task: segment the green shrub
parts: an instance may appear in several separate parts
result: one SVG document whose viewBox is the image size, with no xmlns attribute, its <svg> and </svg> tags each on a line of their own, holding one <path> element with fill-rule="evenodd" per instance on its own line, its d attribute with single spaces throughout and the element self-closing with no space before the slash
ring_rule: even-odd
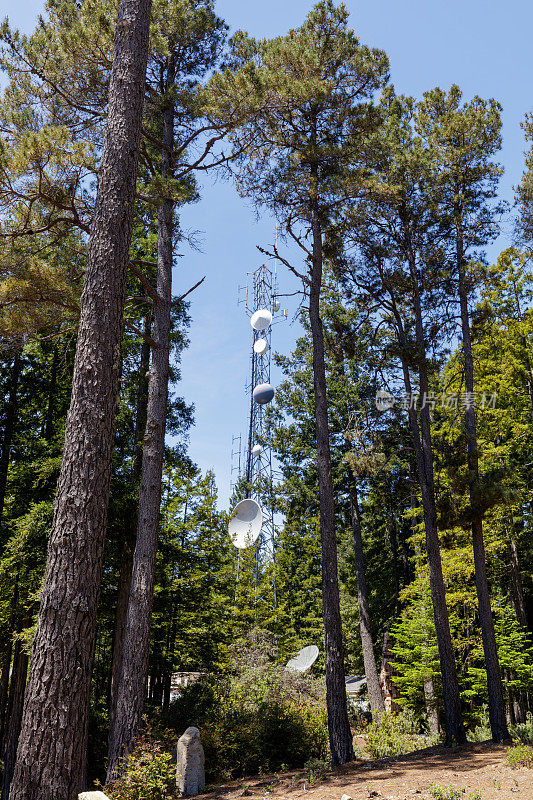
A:
<svg viewBox="0 0 533 800">
<path fill-rule="evenodd" d="M 126 757 L 124 774 L 110 785 L 106 786 L 106 793 L 111 800 L 174 800 L 177 796 L 175 766 L 169 753 L 163 752 L 161 743 L 154 740 L 148 732 L 130 755 Z"/>
<path fill-rule="evenodd" d="M 431 796 L 437 800 L 461 800 L 461 796 L 462 794 L 461 790 L 457 789 L 453 787 L 444 787 L 438 784 L 433 784 L 427 788 Z"/>
<path fill-rule="evenodd" d="M 310 785 L 313 784 L 323 779 L 331 768 L 331 762 L 316 758 L 310 758 L 304 765 Z"/>
<path fill-rule="evenodd" d="M 236 777 L 267 771 L 277 771 L 283 767 L 302 767 L 311 759 L 325 760 L 328 756 L 328 742 L 327 719 L 325 709 L 309 704 L 279 700 L 264 700 L 255 708 L 244 707 L 240 698 L 227 698 L 219 710 L 216 717 L 205 723 L 202 729 L 202 739 L 206 756 L 206 766 L 210 779 L 226 776 Z"/>
<path fill-rule="evenodd" d="M 379 758 L 400 755 L 440 743 L 440 736 L 436 735 L 431 736 L 421 734 L 419 724 L 414 714 L 410 710 L 405 710 L 396 715 L 386 713 L 382 715 L 381 719 L 368 725 L 365 730 L 368 751 L 373 758 Z"/>
<path fill-rule="evenodd" d="M 519 767 L 526 767 L 533 768 L 533 748 L 527 745 L 522 744 L 515 747 L 509 748 L 506 755 L 506 759 L 510 767 L 514 768 Z"/>
<path fill-rule="evenodd" d="M 428 791 L 435 800 L 467 800 L 466 792 L 465 788 L 461 790 L 453 787 L 444 787 L 438 784 L 433 784 L 428 787 Z M 483 800 L 482 796 L 477 790 L 468 795 L 468 800 Z"/>
<path fill-rule="evenodd" d="M 468 741 L 475 742 L 484 742 L 492 739 L 492 733 L 489 719 L 488 706 L 484 704 L 481 711 L 477 716 L 478 724 L 467 732 Z"/>
<path fill-rule="evenodd" d="M 533 745 L 533 714 L 528 713 L 526 717 L 526 722 L 516 724 L 510 727 L 510 734 L 513 739 L 517 740 L 523 744 Z"/>
</svg>

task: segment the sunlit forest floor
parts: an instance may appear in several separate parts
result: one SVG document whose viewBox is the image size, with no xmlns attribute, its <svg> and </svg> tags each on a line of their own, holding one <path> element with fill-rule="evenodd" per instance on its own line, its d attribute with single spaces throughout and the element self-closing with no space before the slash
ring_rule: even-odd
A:
<svg viewBox="0 0 533 800">
<path fill-rule="evenodd" d="M 432 800 L 436 797 L 484 800 L 533 800 L 533 770 L 524 767 L 511 769 L 506 761 L 506 746 L 484 743 L 466 745 L 452 750 L 441 746 L 433 747 L 406 755 L 378 760 L 358 760 L 313 779 L 308 771 L 294 771 L 233 782 L 213 788 L 205 797 L 214 800 L 234 800 L 244 797 L 273 800 L 340 800 L 345 793 L 355 800 L 380 800 Z M 438 784 L 444 789 L 442 794 L 429 788 Z M 458 794 L 450 792 L 451 788 L 458 790 Z"/>
</svg>

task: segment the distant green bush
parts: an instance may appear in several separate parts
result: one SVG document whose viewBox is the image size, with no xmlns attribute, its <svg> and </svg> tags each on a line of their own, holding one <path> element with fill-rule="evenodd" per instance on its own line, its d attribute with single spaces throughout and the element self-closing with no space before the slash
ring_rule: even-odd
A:
<svg viewBox="0 0 533 800">
<path fill-rule="evenodd" d="M 431 796 L 437 800 L 461 800 L 462 791 L 452 787 L 444 787 L 439 784 L 433 784 L 427 788 Z"/>
<path fill-rule="evenodd" d="M 422 734 L 420 730 L 420 723 L 412 712 L 407 709 L 396 715 L 386 713 L 382 715 L 380 720 L 371 723 L 365 729 L 367 750 L 373 758 L 378 758 L 401 755 L 438 744 L 441 740 L 439 735 L 432 735 Z"/>
<path fill-rule="evenodd" d="M 533 745 L 533 714 L 528 713 L 526 717 L 526 722 L 516 724 L 510 727 L 510 734 L 513 739 L 527 745 Z"/>
<path fill-rule="evenodd" d="M 478 791 L 471 792 L 467 797 L 465 788 L 461 790 L 453 787 L 444 787 L 438 784 L 433 784 L 428 787 L 428 791 L 435 800 L 484 800 Z"/>
<path fill-rule="evenodd" d="M 310 759 L 325 760 L 328 756 L 328 743 L 327 720 L 325 709 L 304 703 L 265 699 L 253 709 L 244 707 L 241 698 L 224 698 L 216 716 L 204 724 L 201 733 L 206 756 L 206 765 L 211 777 L 235 777 L 262 772 L 279 770 L 283 765 L 287 767 L 303 767 Z"/>
<path fill-rule="evenodd" d="M 509 766 L 513 768 L 520 767 L 524 767 L 533 768 L 533 748 L 527 745 L 517 745 L 519 746 L 512 747 L 507 750 L 506 759 Z"/>
<path fill-rule="evenodd" d="M 477 717 L 478 723 L 476 726 L 467 731 L 467 737 L 469 742 L 482 742 L 490 740 L 492 737 L 489 718 L 488 705 L 484 704 Z"/>
<path fill-rule="evenodd" d="M 303 765 L 307 773 L 307 777 L 311 785 L 324 779 L 326 775 L 331 768 L 331 762 L 316 758 L 311 758 Z"/>
</svg>

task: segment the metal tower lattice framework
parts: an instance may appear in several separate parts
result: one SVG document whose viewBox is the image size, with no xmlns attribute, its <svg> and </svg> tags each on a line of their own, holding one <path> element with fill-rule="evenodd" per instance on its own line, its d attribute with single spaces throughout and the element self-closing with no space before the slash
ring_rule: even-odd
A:
<svg viewBox="0 0 533 800">
<path fill-rule="evenodd" d="M 249 427 L 244 461 L 245 467 L 244 477 L 249 488 L 249 496 L 254 499 L 261 505 L 263 512 L 263 524 L 257 547 L 257 560 L 262 563 L 275 560 L 275 535 L 272 456 L 270 447 L 265 446 L 267 406 L 255 403 L 253 399 L 253 389 L 260 384 L 270 383 L 272 324 L 266 330 L 257 331 L 252 328 L 251 355 L 251 377 L 246 389 L 250 396 Z M 247 315 L 251 317 L 254 312 L 260 309 L 268 309 L 274 315 L 277 310 L 276 301 L 277 290 L 276 275 L 269 267 L 263 265 L 248 275 L 249 280 L 246 289 L 245 306 Z M 262 354 L 255 352 L 254 345 L 260 339 L 264 339 L 268 345 L 266 351 Z M 259 453 L 253 451 L 256 445 L 260 445 L 261 449 Z"/>
</svg>

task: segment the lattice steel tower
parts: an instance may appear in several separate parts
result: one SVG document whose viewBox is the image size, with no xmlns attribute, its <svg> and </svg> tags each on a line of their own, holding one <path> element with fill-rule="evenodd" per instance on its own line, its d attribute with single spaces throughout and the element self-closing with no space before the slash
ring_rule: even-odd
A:
<svg viewBox="0 0 533 800">
<path fill-rule="evenodd" d="M 267 434 L 266 422 L 267 405 L 254 402 L 253 389 L 262 384 L 270 384 L 272 324 L 280 307 L 277 298 L 278 287 L 275 273 L 266 264 L 249 273 L 244 297 L 239 300 L 243 304 L 249 320 L 256 311 L 265 310 L 271 312 L 273 319 L 272 323 L 262 330 L 256 330 L 252 326 L 250 366 L 250 378 L 245 387 L 249 398 L 249 422 L 244 459 L 244 467 L 242 477 L 246 484 L 248 497 L 256 500 L 261 506 L 263 513 L 263 524 L 257 544 L 257 565 L 264 565 L 275 560 L 275 540 L 273 470 L 271 448 L 265 445 Z"/>
</svg>

